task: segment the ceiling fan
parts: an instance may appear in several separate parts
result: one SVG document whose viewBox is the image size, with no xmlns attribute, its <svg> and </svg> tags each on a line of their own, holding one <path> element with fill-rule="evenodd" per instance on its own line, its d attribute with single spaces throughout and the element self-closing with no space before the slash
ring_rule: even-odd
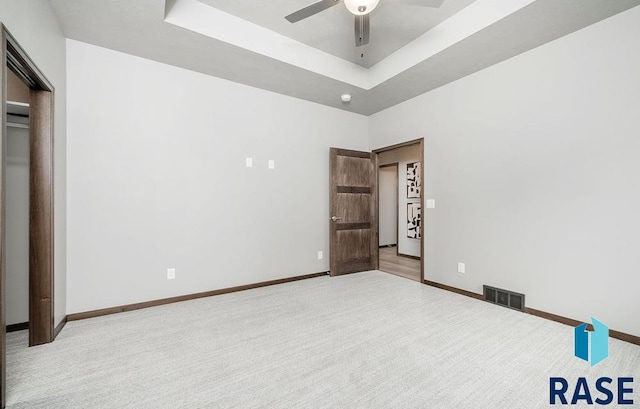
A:
<svg viewBox="0 0 640 409">
<path fill-rule="evenodd" d="M 320 0 L 285 17 L 289 22 L 294 23 L 314 15 L 343 2 L 348 11 L 355 15 L 355 43 L 356 47 L 360 47 L 369 43 L 370 31 L 370 14 L 377 6 L 380 0 Z M 387 3 L 394 4 L 400 4 L 436 8 L 440 6 L 444 0 L 381 0 Z"/>
</svg>

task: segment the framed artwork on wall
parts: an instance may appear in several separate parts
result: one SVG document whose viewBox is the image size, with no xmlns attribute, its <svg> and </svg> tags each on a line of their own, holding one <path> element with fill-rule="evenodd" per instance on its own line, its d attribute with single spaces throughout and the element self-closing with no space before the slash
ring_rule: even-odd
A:
<svg viewBox="0 0 640 409">
<path fill-rule="evenodd" d="M 417 198 L 421 197 L 421 163 L 419 162 L 407 163 L 407 198 Z"/>
<path fill-rule="evenodd" d="M 421 204 L 418 202 L 411 203 L 407 203 L 407 238 L 420 239 L 421 237 Z"/>
</svg>

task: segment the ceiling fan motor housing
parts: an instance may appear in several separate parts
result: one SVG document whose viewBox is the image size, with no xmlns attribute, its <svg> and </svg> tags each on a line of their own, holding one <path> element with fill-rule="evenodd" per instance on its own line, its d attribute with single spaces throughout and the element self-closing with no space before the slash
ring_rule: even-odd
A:
<svg viewBox="0 0 640 409">
<path fill-rule="evenodd" d="M 378 4 L 380 0 L 343 0 L 346 7 L 352 14 L 357 15 L 363 15 L 367 14 L 371 12 L 375 9 Z"/>
</svg>

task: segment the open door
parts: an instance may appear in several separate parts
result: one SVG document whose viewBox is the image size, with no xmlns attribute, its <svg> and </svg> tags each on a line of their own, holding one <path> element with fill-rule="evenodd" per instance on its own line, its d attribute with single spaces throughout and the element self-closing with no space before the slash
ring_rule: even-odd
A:
<svg viewBox="0 0 640 409">
<path fill-rule="evenodd" d="M 374 153 L 331 148 L 330 154 L 330 272 L 332 276 L 377 269 L 378 265 L 378 239 L 376 174 L 377 170 L 376 157 Z"/>
</svg>

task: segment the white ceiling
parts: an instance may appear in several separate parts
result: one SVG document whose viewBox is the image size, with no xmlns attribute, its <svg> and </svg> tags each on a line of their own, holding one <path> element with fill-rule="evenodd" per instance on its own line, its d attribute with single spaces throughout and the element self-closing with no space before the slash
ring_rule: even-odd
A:
<svg viewBox="0 0 640 409">
<path fill-rule="evenodd" d="M 70 38 L 260 88 L 362 114 L 369 115 L 514 56 L 640 4 L 640 0 L 447 0 L 438 9 L 380 3 L 371 16 L 371 43 L 365 47 L 365 57 L 361 59 L 353 42 L 353 19 L 341 4 L 295 24 L 288 23 L 283 17 L 313 2 L 305 0 L 91 0 L 75 1 L 50 0 L 66 35 Z M 343 104 L 339 96 L 344 93 L 352 93 L 352 102 Z"/>
<path fill-rule="evenodd" d="M 446 0 L 439 8 L 423 7 L 381 1 L 371 14 L 371 43 L 359 49 L 354 46 L 354 17 L 342 3 L 295 24 L 289 23 L 284 16 L 311 4 L 318 0 L 272 0 L 268 1 L 244 0 L 197 0 L 203 3 L 323 51 L 367 68 L 371 67 L 472 3 L 475 0 Z"/>
</svg>

